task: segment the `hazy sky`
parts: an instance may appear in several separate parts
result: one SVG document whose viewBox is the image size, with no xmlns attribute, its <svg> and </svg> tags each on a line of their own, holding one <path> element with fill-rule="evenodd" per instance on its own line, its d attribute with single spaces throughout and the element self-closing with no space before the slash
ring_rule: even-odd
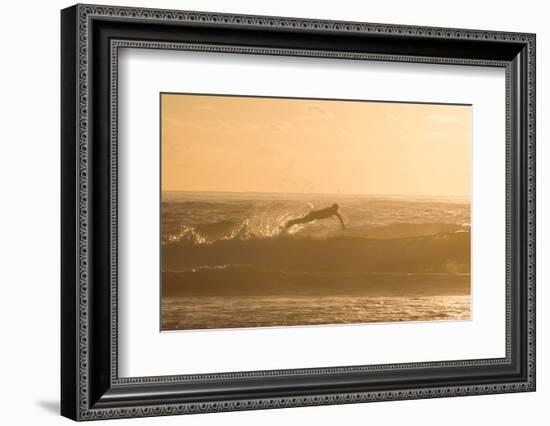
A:
<svg viewBox="0 0 550 426">
<path fill-rule="evenodd" d="M 190 191 L 375 194 L 470 196 L 471 176 L 471 142 L 472 122 L 470 106 L 458 106 L 314 100 L 303 100 L 162 94 L 162 190 Z"/>
</svg>

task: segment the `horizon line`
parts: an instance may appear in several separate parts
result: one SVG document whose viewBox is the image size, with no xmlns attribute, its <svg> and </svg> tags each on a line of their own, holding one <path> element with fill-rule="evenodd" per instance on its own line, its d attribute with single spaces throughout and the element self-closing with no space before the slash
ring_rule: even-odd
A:
<svg viewBox="0 0 550 426">
<path fill-rule="evenodd" d="M 205 190 L 161 190 L 161 192 L 174 192 L 197 193 L 210 193 L 243 194 L 261 194 L 284 195 L 325 195 L 348 196 L 399 196 L 422 197 L 454 198 L 471 198 L 471 195 L 451 195 L 429 194 L 424 194 L 384 193 L 332 193 L 310 192 L 283 192 L 261 191 L 227 191 Z"/>
</svg>

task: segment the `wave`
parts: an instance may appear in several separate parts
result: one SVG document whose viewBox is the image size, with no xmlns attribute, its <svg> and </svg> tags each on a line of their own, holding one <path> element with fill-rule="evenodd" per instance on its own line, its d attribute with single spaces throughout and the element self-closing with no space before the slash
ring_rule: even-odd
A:
<svg viewBox="0 0 550 426">
<path fill-rule="evenodd" d="M 450 233 L 470 231 L 469 224 L 443 223 L 394 223 L 380 226 L 368 225 L 358 226 L 341 229 L 339 225 L 328 222 L 321 226 L 316 222 L 304 225 L 294 225 L 287 230 L 285 226 L 289 217 L 285 216 L 275 217 L 270 221 L 257 222 L 246 220 L 242 222 L 223 220 L 210 223 L 202 223 L 194 225 L 181 225 L 176 232 L 167 233 L 163 242 L 168 244 L 174 243 L 211 244 L 219 240 L 230 240 L 235 239 L 244 240 L 262 238 L 287 237 L 291 236 L 297 238 L 301 237 L 318 239 L 340 237 L 383 239 L 395 239 Z"/>
<path fill-rule="evenodd" d="M 373 296 L 416 297 L 431 295 L 470 295 L 470 274 L 415 274 L 405 273 L 325 272 L 281 271 L 249 265 L 223 265 L 215 267 L 203 267 L 187 271 L 171 272 L 167 271 L 162 273 L 163 285 L 163 297 L 222 296 L 273 296 L 282 297 L 294 295 L 310 296 L 317 295 Z"/>
<path fill-rule="evenodd" d="M 215 240 L 207 244 L 184 240 L 175 241 L 162 246 L 162 259 L 163 271 L 177 271 L 190 270 L 206 266 L 251 264 L 260 267 L 283 271 L 328 272 L 383 272 L 438 273 L 470 273 L 470 233 L 468 229 L 460 232 L 446 232 L 423 236 L 400 238 L 365 238 L 342 235 L 325 238 L 300 238 L 293 235 L 267 238 L 263 237 L 225 238 Z"/>
</svg>

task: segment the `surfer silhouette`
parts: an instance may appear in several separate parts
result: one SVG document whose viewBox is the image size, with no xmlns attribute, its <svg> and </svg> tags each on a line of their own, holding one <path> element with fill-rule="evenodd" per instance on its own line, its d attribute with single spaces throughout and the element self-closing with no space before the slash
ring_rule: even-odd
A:
<svg viewBox="0 0 550 426">
<path fill-rule="evenodd" d="M 343 229 L 346 229 L 342 218 L 338 211 L 339 206 L 336 203 L 331 206 L 323 209 L 317 210 L 313 210 L 303 217 L 291 220 L 286 223 L 286 227 L 287 229 L 296 224 L 302 224 L 312 222 L 316 220 L 325 219 L 334 216 L 336 216 L 339 220 Z"/>
</svg>

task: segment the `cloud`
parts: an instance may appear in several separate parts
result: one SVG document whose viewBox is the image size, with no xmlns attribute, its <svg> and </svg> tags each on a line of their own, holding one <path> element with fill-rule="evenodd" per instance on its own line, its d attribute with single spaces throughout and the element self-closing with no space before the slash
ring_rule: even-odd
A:
<svg viewBox="0 0 550 426">
<path fill-rule="evenodd" d="M 306 110 L 308 113 L 324 115 L 327 115 L 328 113 L 325 109 L 319 106 L 313 105 L 308 105 L 307 107 L 306 105 Z"/>
<path fill-rule="evenodd" d="M 286 127 L 282 125 L 273 123 L 270 123 L 265 126 L 265 130 L 276 133 L 286 133 L 287 131 Z"/>
<path fill-rule="evenodd" d="M 232 127 L 230 124 L 223 120 L 214 118 L 211 119 L 195 120 L 184 119 L 180 120 L 168 118 L 164 118 L 163 125 L 164 129 L 166 129 L 166 134 L 183 132 L 187 133 L 192 132 L 228 132 Z"/>
<path fill-rule="evenodd" d="M 305 106 L 305 112 L 308 117 L 313 118 L 332 118 L 333 114 L 326 109 L 319 105 L 312 105 L 310 104 Z"/>
</svg>

